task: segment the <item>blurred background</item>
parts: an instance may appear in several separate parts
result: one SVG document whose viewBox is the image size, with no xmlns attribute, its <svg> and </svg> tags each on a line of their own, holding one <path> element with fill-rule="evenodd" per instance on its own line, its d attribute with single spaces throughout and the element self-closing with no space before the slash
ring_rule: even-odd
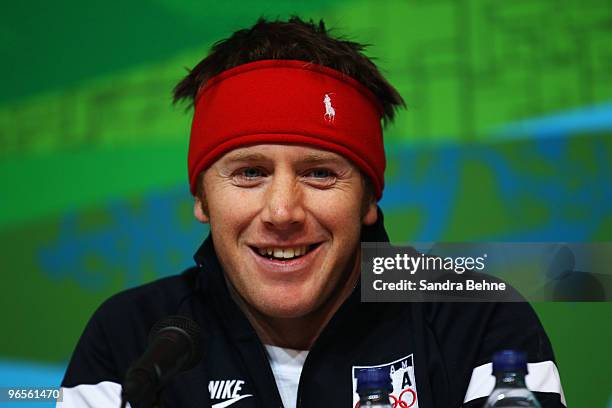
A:
<svg viewBox="0 0 612 408">
<path fill-rule="evenodd" d="M 193 219 L 185 165 L 191 113 L 171 104 L 171 89 L 216 41 L 253 24 L 259 16 L 285 18 L 292 14 L 325 21 L 335 34 L 372 45 L 367 50 L 409 105 L 385 132 L 388 157 L 387 186 L 381 203 L 392 239 L 399 244 L 414 241 L 612 241 L 612 8 L 609 1 L 480 0 L 240 1 L 169 0 L 88 2 L 64 0 L 57 2 L 6 2 L 1 15 L 0 116 L 0 233 L 2 332 L 0 336 L 0 385 L 59 385 L 68 359 L 89 316 L 102 301 L 119 290 L 179 272 L 193 263 L 191 257 L 209 230 Z M 612 407 L 612 303 L 534 303 L 554 346 L 569 406 Z"/>
</svg>

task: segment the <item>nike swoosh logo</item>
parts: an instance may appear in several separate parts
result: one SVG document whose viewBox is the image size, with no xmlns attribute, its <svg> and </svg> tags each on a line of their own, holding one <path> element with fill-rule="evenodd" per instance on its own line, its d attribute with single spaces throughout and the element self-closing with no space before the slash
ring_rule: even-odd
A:
<svg viewBox="0 0 612 408">
<path fill-rule="evenodd" d="M 211 408 L 223 408 L 227 407 L 244 398 L 250 397 L 254 395 L 250 394 L 246 394 L 241 396 L 234 398 L 215 404 L 213 404 Z"/>
</svg>

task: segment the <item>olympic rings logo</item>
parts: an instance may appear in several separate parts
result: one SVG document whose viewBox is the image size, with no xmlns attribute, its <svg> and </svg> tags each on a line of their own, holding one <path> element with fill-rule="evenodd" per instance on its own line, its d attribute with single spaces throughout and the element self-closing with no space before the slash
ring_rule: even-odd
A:
<svg viewBox="0 0 612 408">
<path fill-rule="evenodd" d="M 394 395 L 390 394 L 389 396 L 391 400 L 392 408 L 410 408 L 417 402 L 416 393 L 412 389 L 408 388 L 400 393 L 399 397 L 395 397 Z M 360 408 L 360 402 L 356 402 L 355 408 Z"/>
<path fill-rule="evenodd" d="M 399 398 L 395 398 L 394 396 L 390 395 L 392 402 L 392 408 L 409 408 L 413 406 L 417 400 L 415 392 L 412 389 L 408 388 L 401 392 Z"/>
</svg>

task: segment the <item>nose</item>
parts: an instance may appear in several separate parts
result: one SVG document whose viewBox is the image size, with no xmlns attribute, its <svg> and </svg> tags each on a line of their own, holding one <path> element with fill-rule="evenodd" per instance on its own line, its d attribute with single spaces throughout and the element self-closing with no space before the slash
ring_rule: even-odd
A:
<svg viewBox="0 0 612 408">
<path fill-rule="evenodd" d="M 279 230 L 286 230 L 300 226 L 304 223 L 305 217 L 305 210 L 303 204 L 303 196 L 300 187 L 296 182 L 295 177 L 291 172 L 276 172 L 272 177 L 271 181 L 268 185 L 264 197 L 265 202 L 261 216 L 263 221 L 267 227 Z"/>
</svg>

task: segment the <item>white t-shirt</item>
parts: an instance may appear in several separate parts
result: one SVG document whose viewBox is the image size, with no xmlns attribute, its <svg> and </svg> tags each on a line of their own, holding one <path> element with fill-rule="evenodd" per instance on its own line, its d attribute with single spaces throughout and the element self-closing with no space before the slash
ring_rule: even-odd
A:
<svg viewBox="0 0 612 408">
<path fill-rule="evenodd" d="M 267 351 L 268 357 L 283 404 L 284 408 L 295 408 L 297 403 L 297 394 L 300 376 L 306 357 L 308 354 L 308 350 L 297 350 L 268 345 L 264 345 Z"/>
</svg>

